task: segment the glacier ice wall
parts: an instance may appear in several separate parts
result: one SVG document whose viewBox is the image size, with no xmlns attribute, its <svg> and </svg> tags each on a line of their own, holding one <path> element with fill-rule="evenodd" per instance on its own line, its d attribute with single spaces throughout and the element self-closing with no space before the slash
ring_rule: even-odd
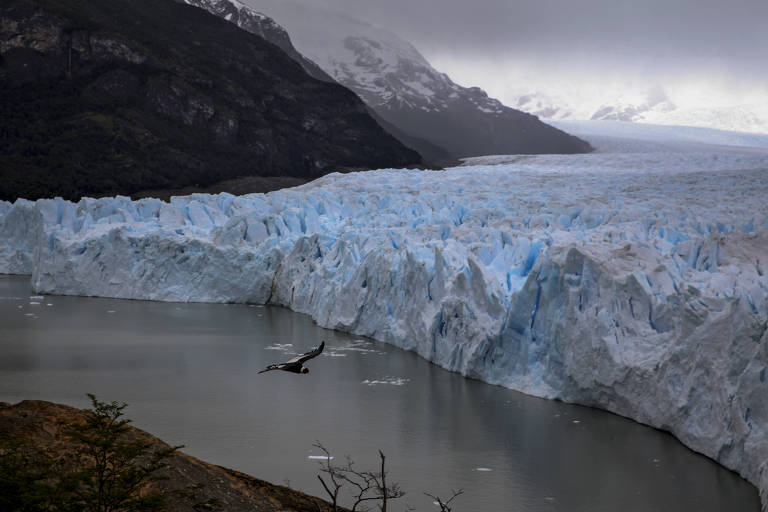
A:
<svg viewBox="0 0 768 512">
<path fill-rule="evenodd" d="M 687 445 L 736 470 L 759 487 L 764 504 L 768 501 L 768 205 L 768 156 L 757 154 L 670 154 L 543 156 L 522 158 L 510 165 L 464 167 L 441 171 L 385 170 L 329 176 L 298 188 L 245 196 L 195 194 L 170 200 L 109 198 L 71 203 L 59 199 L 0 203 L 0 273 L 31 273 L 35 292 L 178 301 L 275 303 L 312 316 L 319 325 L 375 338 L 414 351 L 444 367 L 478 379 L 536 395 L 603 408 L 673 433 Z"/>
</svg>

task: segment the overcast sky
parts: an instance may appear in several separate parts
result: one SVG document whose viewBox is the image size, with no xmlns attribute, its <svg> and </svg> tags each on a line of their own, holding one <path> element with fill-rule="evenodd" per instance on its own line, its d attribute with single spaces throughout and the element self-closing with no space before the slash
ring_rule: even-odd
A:
<svg viewBox="0 0 768 512">
<path fill-rule="evenodd" d="M 733 95 L 733 102 L 768 100 L 768 0 L 368 0 L 293 0 L 343 12 L 389 29 L 415 45 L 438 70 L 444 71 L 462 85 L 478 85 L 503 98 L 526 88 L 591 92 L 601 89 L 636 87 L 640 89 L 657 84 L 698 97 L 698 101 L 712 101 L 712 95 Z"/>
</svg>

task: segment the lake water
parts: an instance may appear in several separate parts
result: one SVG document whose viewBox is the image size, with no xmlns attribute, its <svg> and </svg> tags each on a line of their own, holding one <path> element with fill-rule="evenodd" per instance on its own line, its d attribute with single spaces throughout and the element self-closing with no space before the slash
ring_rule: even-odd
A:
<svg viewBox="0 0 768 512">
<path fill-rule="evenodd" d="M 348 453 L 361 469 L 376 468 L 378 448 L 386 454 L 390 480 L 400 482 L 408 494 L 392 508 L 399 512 L 409 505 L 422 512 L 437 509 L 422 492 L 448 497 L 452 488 L 466 490 L 454 503 L 456 512 L 516 511 L 653 512 L 760 511 L 756 489 L 731 472 L 688 450 L 671 436 L 608 413 L 527 396 L 444 371 L 413 354 L 394 347 L 317 327 L 308 317 L 281 308 L 241 305 L 165 303 L 57 296 L 33 297 L 26 277 L 0 276 L 0 402 L 41 399 L 83 407 L 89 405 L 85 393 L 94 393 L 102 400 L 128 402 L 127 414 L 134 424 L 202 459 L 323 496 L 317 473 L 319 451 L 311 445 L 320 440 L 341 463 Z M 310 361 L 307 376 L 274 371 L 258 375 L 258 370 L 316 346 L 324 338 L 327 346 L 323 355 Z"/>
</svg>

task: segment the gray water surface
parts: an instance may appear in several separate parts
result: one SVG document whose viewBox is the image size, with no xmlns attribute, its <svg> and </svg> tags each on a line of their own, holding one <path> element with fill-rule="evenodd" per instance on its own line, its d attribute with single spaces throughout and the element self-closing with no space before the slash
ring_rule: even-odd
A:
<svg viewBox="0 0 768 512">
<path fill-rule="evenodd" d="M 421 511 L 438 510 L 422 492 L 448 497 L 452 488 L 466 490 L 454 503 L 456 512 L 524 511 L 615 512 L 683 512 L 760 511 L 756 489 L 731 472 L 684 447 L 671 436 L 609 413 L 526 396 L 447 372 L 412 354 L 387 345 L 317 327 L 307 316 L 276 307 L 212 304 L 183 304 L 56 296 L 32 298 L 27 277 L 0 276 L 0 402 L 41 399 L 82 407 L 89 406 L 85 393 L 94 393 L 102 400 L 128 402 L 127 414 L 134 424 L 202 459 L 322 496 L 323 491 L 317 479 L 316 440 L 321 441 L 340 463 L 348 453 L 361 469 L 376 468 L 378 448 L 386 454 L 390 481 L 399 481 L 408 493 L 392 510 L 401 512 L 407 504 Z M 327 345 L 324 354 L 310 362 L 308 375 L 273 372 L 257 375 L 258 370 L 316 346 L 323 338 Z"/>
</svg>

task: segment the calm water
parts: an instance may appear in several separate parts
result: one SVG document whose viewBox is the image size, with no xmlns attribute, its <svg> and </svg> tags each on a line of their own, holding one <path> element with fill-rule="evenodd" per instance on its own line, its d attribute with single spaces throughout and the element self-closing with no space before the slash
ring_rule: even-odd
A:
<svg viewBox="0 0 768 512">
<path fill-rule="evenodd" d="M 736 475 L 685 448 L 671 436 L 601 411 L 533 398 L 446 372 L 413 354 L 382 344 L 319 328 L 307 317 L 280 308 L 239 305 L 180 304 L 53 296 L 32 299 L 27 278 L 0 276 L 0 402 L 41 399 L 81 406 L 88 405 L 85 393 L 92 392 L 102 399 L 129 402 L 127 414 L 139 426 L 198 457 L 321 496 L 313 443 L 319 439 L 340 462 L 349 453 L 361 468 L 374 468 L 379 447 L 387 456 L 391 480 L 400 482 L 409 494 L 393 508 L 399 512 L 408 504 L 423 512 L 436 509 L 422 491 L 447 497 L 453 488 L 467 491 L 454 502 L 456 512 L 516 511 L 651 512 L 759 511 L 757 491 Z M 303 352 L 323 340 L 327 342 L 326 353 L 310 362 L 310 374 L 255 373 L 270 363 L 285 360 L 289 352 Z"/>
</svg>

